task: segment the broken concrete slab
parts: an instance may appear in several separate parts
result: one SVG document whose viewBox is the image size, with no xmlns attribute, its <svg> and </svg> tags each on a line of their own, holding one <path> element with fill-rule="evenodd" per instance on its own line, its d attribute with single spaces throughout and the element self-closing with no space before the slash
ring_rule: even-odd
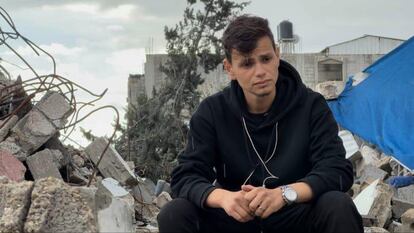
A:
<svg viewBox="0 0 414 233">
<path fill-rule="evenodd" d="M 5 176 L 9 178 L 10 180 L 20 182 L 18 181 L 23 181 L 25 177 L 26 167 L 14 156 L 9 152 L 8 151 L 4 151 L 0 149 L 0 176 Z"/>
<path fill-rule="evenodd" d="M 97 188 L 98 186 L 96 197 L 99 232 L 134 232 L 135 230 L 133 224 L 135 219 L 134 214 L 135 213 L 134 206 L 134 200 L 132 196 L 123 188 L 119 184 L 119 182 L 111 178 L 107 178 L 98 183 Z"/>
<path fill-rule="evenodd" d="M 43 178 L 49 177 L 53 177 L 58 179 L 62 179 L 62 177 L 58 169 L 58 163 L 55 156 L 53 154 L 49 149 L 45 149 L 45 150 L 38 152 L 27 158 L 26 162 L 33 177 L 36 180 Z"/>
<path fill-rule="evenodd" d="M 315 88 L 315 90 L 324 96 L 326 100 L 336 99 L 344 89 L 344 83 L 341 81 L 325 81 L 327 82 L 318 83 Z"/>
<path fill-rule="evenodd" d="M 70 158 L 68 150 L 66 148 L 59 139 L 59 133 L 57 133 L 44 144 L 43 147 L 50 150 L 55 153 L 55 154 L 58 159 L 60 165 L 59 168 L 66 166 L 69 162 Z"/>
<path fill-rule="evenodd" d="M 152 196 L 155 196 L 155 192 L 156 186 L 155 184 L 151 179 L 147 178 L 142 178 L 142 179 L 144 183 L 147 187 L 147 188 Z"/>
<path fill-rule="evenodd" d="M 118 181 L 122 184 L 133 186 L 138 184 L 137 178 L 128 166 L 128 165 L 125 161 L 114 148 L 110 145 L 106 151 L 98 167 L 99 171 L 101 172 L 104 177 L 111 177 Z M 101 155 L 108 143 L 108 139 L 101 137 L 91 143 L 85 150 L 89 157 L 95 165 L 98 161 Z"/>
<path fill-rule="evenodd" d="M 367 164 L 363 169 L 361 173 L 361 176 L 359 180 L 362 182 L 371 183 L 377 179 L 384 181 L 388 174 L 384 171 L 370 164 Z"/>
<path fill-rule="evenodd" d="M 358 211 L 364 219 L 365 216 L 368 220 L 375 219 L 373 223 L 372 221 L 372 226 L 380 227 L 384 227 L 385 223 L 390 219 L 392 214 L 391 209 L 391 200 L 393 193 L 391 189 L 388 185 L 381 182 L 378 179 L 373 182 L 358 195 L 354 200 L 356 206 Z"/>
<path fill-rule="evenodd" d="M 16 183 L 3 177 L 0 183 L 0 196 L 2 197 L 0 200 L 0 233 L 19 232 L 23 232 L 23 228 L 25 219 L 29 209 L 30 203 L 30 198 L 34 183 L 30 181 L 25 181 Z"/>
<path fill-rule="evenodd" d="M 59 128 L 63 127 L 66 122 L 66 117 L 71 114 L 72 110 L 63 95 L 53 92 L 48 92 L 35 106 L 32 110 L 21 119 L 12 129 L 12 135 L 15 135 L 18 140 L 18 144 L 22 147 L 24 151 L 30 154 L 38 149 L 49 140 L 52 136 L 56 134 Z"/>
<path fill-rule="evenodd" d="M 414 203 L 414 185 L 409 185 L 411 186 L 408 186 L 397 189 L 396 197 L 399 199 L 412 203 Z"/>
<path fill-rule="evenodd" d="M 353 136 L 351 132 L 347 130 L 340 130 L 338 134 L 341 139 L 342 139 L 344 147 L 346 151 L 346 159 L 350 160 L 352 162 L 356 162 L 356 161 L 361 159 L 363 157 L 362 156 L 359 150 L 359 147 Z"/>
<path fill-rule="evenodd" d="M 390 232 L 394 232 L 392 233 L 398 232 L 398 229 L 400 229 L 402 225 L 400 222 L 392 221 L 389 225 L 387 229 Z"/>
<path fill-rule="evenodd" d="M 155 198 L 153 202 L 157 207 L 161 209 L 164 205 L 171 201 L 172 199 L 169 193 L 168 193 L 164 191 L 159 195 L 157 195 L 159 196 Z"/>
<path fill-rule="evenodd" d="M 14 127 L 14 126 L 17 122 L 18 121 L 18 117 L 16 115 L 12 115 L 14 116 L 11 116 L 7 123 L 1 128 L 0 129 L 0 142 L 4 140 L 7 136 L 9 133 L 10 129 Z M 2 125 L 4 121 L 1 121 L 0 119 L 0 126 Z"/>
<path fill-rule="evenodd" d="M 81 194 L 79 190 L 69 186 L 59 179 L 50 177 L 36 181 L 31 198 L 31 204 L 24 227 L 24 231 L 33 233 L 52 232 L 97 232 L 97 226 L 93 211 Z"/>
<path fill-rule="evenodd" d="M 161 192 L 165 191 L 166 192 L 171 193 L 171 188 L 169 183 L 164 180 L 158 180 L 157 183 L 155 191 L 155 196 L 158 196 Z"/>
<path fill-rule="evenodd" d="M 401 215 L 409 209 L 414 208 L 414 203 L 413 203 L 393 197 L 392 200 L 392 208 L 393 218 L 398 219 L 402 216 Z"/>
</svg>

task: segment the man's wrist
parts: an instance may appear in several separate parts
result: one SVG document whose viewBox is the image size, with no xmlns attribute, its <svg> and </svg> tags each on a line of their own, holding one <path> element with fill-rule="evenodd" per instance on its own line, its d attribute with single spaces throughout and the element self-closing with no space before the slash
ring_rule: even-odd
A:
<svg viewBox="0 0 414 233">
<path fill-rule="evenodd" d="M 223 189 L 217 188 L 210 193 L 206 199 L 205 205 L 212 208 L 222 208 L 222 202 L 223 198 L 228 191 Z"/>
</svg>

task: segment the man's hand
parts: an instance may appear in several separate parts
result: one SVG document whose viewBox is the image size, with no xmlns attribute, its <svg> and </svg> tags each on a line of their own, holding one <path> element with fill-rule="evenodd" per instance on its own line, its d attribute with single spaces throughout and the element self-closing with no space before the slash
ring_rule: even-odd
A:
<svg viewBox="0 0 414 233">
<path fill-rule="evenodd" d="M 285 204 L 285 203 L 282 197 L 282 193 L 281 188 L 269 189 L 262 187 L 256 187 L 249 185 L 243 185 L 241 190 L 245 192 L 244 199 L 249 203 L 249 207 L 250 211 L 255 213 L 255 215 L 264 219 L 281 209 Z"/>
<path fill-rule="evenodd" d="M 233 192 L 221 189 L 216 189 L 208 196 L 207 201 L 207 205 L 214 208 L 223 208 L 227 214 L 235 219 L 240 222 L 246 222 L 250 221 L 254 219 L 254 214 L 250 211 L 249 207 L 249 203 L 244 197 L 246 193 L 242 191 Z"/>
</svg>

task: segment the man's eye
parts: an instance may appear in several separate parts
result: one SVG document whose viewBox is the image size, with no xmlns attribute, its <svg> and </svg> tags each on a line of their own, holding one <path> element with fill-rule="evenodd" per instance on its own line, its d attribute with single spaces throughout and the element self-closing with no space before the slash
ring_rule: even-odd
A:
<svg viewBox="0 0 414 233">
<path fill-rule="evenodd" d="M 264 57 L 263 56 L 262 61 L 266 63 L 270 61 L 271 59 L 271 57 Z"/>
<path fill-rule="evenodd" d="M 250 62 L 244 62 L 240 65 L 242 65 L 242 67 L 247 68 L 252 66 L 252 63 Z"/>
</svg>

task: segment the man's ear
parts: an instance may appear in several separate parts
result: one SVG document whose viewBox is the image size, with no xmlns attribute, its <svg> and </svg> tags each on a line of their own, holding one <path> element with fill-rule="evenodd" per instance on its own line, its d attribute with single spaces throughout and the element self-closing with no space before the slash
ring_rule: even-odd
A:
<svg viewBox="0 0 414 233">
<path fill-rule="evenodd" d="M 230 80 L 236 80 L 236 77 L 235 79 L 234 73 L 232 69 L 232 63 L 231 65 L 230 61 L 226 60 L 228 59 L 226 57 L 223 61 L 224 68 Z"/>
</svg>

